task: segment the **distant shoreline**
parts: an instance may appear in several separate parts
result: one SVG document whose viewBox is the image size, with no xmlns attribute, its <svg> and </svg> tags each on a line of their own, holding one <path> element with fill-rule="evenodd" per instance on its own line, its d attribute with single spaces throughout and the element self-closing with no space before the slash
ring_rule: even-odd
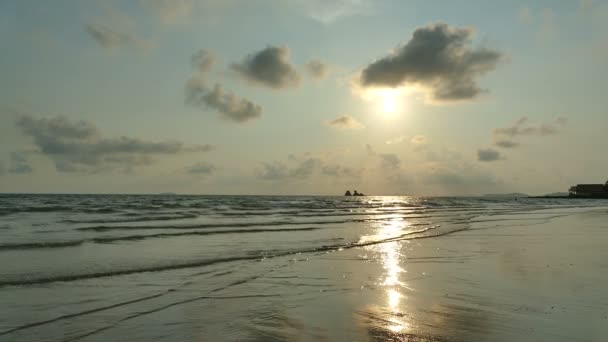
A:
<svg viewBox="0 0 608 342">
<path fill-rule="evenodd" d="M 583 196 L 529 196 L 525 198 L 532 198 L 551 199 L 608 199 L 608 197 L 603 197 Z"/>
</svg>

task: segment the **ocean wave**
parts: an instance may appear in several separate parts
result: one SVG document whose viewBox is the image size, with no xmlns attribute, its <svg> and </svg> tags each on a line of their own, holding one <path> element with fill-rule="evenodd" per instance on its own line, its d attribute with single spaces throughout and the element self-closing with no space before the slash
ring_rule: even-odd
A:
<svg viewBox="0 0 608 342">
<path fill-rule="evenodd" d="M 59 275 L 35 278 L 0 280 L 0 287 L 15 286 L 23 286 L 45 284 L 59 282 L 67 282 L 99 278 L 128 275 L 140 273 L 158 272 L 190 268 L 195 268 L 230 262 L 260 260 L 298 254 L 311 253 L 316 253 L 346 249 L 357 248 L 404 240 L 408 240 L 421 239 L 440 236 L 449 234 L 467 229 L 469 226 L 461 227 L 455 227 L 450 230 L 441 231 L 434 234 L 425 235 L 423 234 L 438 227 L 426 227 L 420 230 L 407 232 L 403 234 L 383 239 L 361 242 L 354 242 L 342 244 L 337 244 L 306 248 L 280 251 L 269 255 L 267 251 L 259 251 L 258 254 L 252 254 L 222 258 L 209 259 L 164 265 L 160 265 L 131 269 L 106 271 L 78 274 L 73 274 Z"/>
<path fill-rule="evenodd" d="M 134 241 L 155 238 L 165 238 L 187 236 L 203 236 L 212 235 L 235 234 L 246 234 L 272 232 L 294 232 L 313 231 L 323 228 L 317 227 L 306 227 L 307 228 L 275 229 L 244 229 L 232 230 L 210 231 L 196 231 L 176 233 L 165 233 L 142 235 L 135 235 L 112 237 L 103 237 L 70 241 L 47 242 L 27 243 L 0 244 L 0 250 L 42 249 L 55 248 L 61 248 L 79 246 L 85 243 L 111 243 L 125 241 Z"/>
</svg>

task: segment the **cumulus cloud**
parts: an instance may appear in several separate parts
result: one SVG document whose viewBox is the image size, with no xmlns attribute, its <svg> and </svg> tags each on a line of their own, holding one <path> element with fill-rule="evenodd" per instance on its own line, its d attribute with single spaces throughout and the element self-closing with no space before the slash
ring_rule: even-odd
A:
<svg viewBox="0 0 608 342">
<path fill-rule="evenodd" d="M 310 76 L 311 76 L 316 79 L 322 79 L 326 77 L 329 73 L 330 70 L 328 65 L 318 60 L 313 60 L 308 62 L 305 66 L 306 70 Z"/>
<path fill-rule="evenodd" d="M 447 101 L 472 99 L 479 95 L 483 90 L 478 87 L 477 80 L 480 76 L 495 69 L 502 56 L 499 52 L 482 47 L 472 48 L 473 29 L 467 28 L 459 28 L 440 23 L 416 29 L 408 42 L 389 55 L 373 62 L 363 69 L 360 76 L 360 84 L 365 87 L 383 87 L 418 86 L 429 90 L 432 100 L 439 101 Z"/>
<path fill-rule="evenodd" d="M 207 162 L 199 162 L 187 168 L 186 169 L 187 173 L 194 175 L 209 175 L 213 173 L 216 169 L 217 168 L 213 165 Z"/>
<path fill-rule="evenodd" d="M 8 170 L 9 173 L 16 174 L 26 174 L 30 173 L 34 170 L 30 165 L 25 154 L 21 152 L 12 152 L 10 156 L 10 164 Z"/>
<path fill-rule="evenodd" d="M 215 56 L 209 50 L 201 49 L 191 57 L 191 65 L 195 68 L 202 73 L 206 73 L 210 71 L 213 66 L 215 62 Z"/>
<path fill-rule="evenodd" d="M 352 117 L 348 115 L 343 115 L 341 116 L 340 116 L 335 119 L 326 122 L 327 125 L 334 128 L 343 130 L 350 129 L 360 129 L 365 127 L 364 125 Z"/>
<path fill-rule="evenodd" d="M 242 63 L 235 63 L 230 67 L 240 76 L 253 83 L 276 89 L 294 87 L 298 85 L 300 80 L 300 75 L 291 63 L 289 59 L 289 49 L 285 47 L 278 47 L 270 46 L 260 51 L 248 55 Z"/>
<path fill-rule="evenodd" d="M 480 149 L 477 151 L 478 159 L 479 161 L 486 162 L 496 161 L 502 159 L 502 158 L 499 151 L 489 148 L 485 149 Z"/>
<path fill-rule="evenodd" d="M 177 141 L 165 141 L 159 142 L 147 141 L 123 136 L 118 138 L 103 138 L 99 130 L 94 124 L 84 121 L 75 121 L 62 117 L 48 118 L 37 118 L 27 115 L 21 115 L 17 121 L 17 125 L 24 133 L 32 138 L 40 153 L 50 158 L 54 163 L 58 171 L 67 172 L 95 172 L 120 168 L 128 172 L 134 167 L 153 163 L 152 157 L 175 155 L 191 152 L 205 152 L 212 149 L 212 145 L 187 146 Z"/>
<path fill-rule="evenodd" d="M 108 50 L 129 49 L 133 49 L 145 51 L 148 51 L 154 47 L 154 44 L 149 40 L 141 38 L 130 32 L 125 31 L 122 29 L 115 26 L 104 24 L 87 24 L 86 29 L 87 33 L 102 47 Z"/>
<path fill-rule="evenodd" d="M 141 3 L 154 11 L 158 14 L 160 19 L 163 24 L 173 24 L 177 22 L 181 19 L 185 19 L 191 16 L 194 5 L 194 0 L 140 0 Z"/>
<path fill-rule="evenodd" d="M 232 121 L 239 122 L 245 122 L 257 118 L 261 116 L 262 108 L 258 105 L 246 99 L 241 98 L 229 92 L 225 92 L 220 84 L 217 84 L 212 88 L 207 87 L 204 81 L 199 78 L 191 78 L 186 85 L 186 103 L 195 106 L 204 106 L 208 108 L 214 109 L 219 113 L 222 118 Z"/>
</svg>

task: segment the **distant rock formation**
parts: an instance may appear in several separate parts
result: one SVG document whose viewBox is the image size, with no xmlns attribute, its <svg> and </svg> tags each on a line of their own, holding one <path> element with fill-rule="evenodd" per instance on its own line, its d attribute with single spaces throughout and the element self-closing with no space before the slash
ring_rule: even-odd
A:
<svg viewBox="0 0 608 342">
<path fill-rule="evenodd" d="M 355 190 L 354 190 L 352 194 L 351 194 L 350 190 L 347 190 L 345 194 L 343 195 L 346 196 L 366 196 L 362 193 L 360 193 Z"/>
<path fill-rule="evenodd" d="M 351 192 L 349 191 L 351 190 L 347 190 L 345 194 L 343 195 L 346 196 L 352 196 Z"/>
</svg>

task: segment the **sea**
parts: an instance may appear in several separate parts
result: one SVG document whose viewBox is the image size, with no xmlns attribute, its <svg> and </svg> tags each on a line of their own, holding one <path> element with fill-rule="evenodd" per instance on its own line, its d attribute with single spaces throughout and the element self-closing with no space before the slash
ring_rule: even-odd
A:
<svg viewBox="0 0 608 342">
<path fill-rule="evenodd" d="M 560 217 L 605 209 L 608 202 L 603 200 L 475 197 L 362 196 L 358 197 L 281 196 L 121 195 L 56 194 L 0 194 L 0 341 L 278 341 L 459 340 L 449 331 L 440 327 L 446 314 L 440 308 L 416 302 L 417 293 L 425 296 L 423 287 L 413 292 L 407 283 L 438 269 L 433 266 L 406 275 L 408 264 L 455 262 L 465 265 L 474 253 L 479 260 L 486 258 L 477 245 L 464 252 L 457 250 L 468 232 L 508 232 L 510 227 L 532 227 Z M 405 297 L 425 313 L 423 319 L 407 312 Z M 416 248 L 423 249 L 426 255 L 414 259 Z M 409 320 L 410 324 L 396 324 L 395 319 Z M 433 310 L 443 314 L 433 317 Z M 448 236 L 461 237 L 447 241 Z M 441 249 L 445 254 L 432 254 Z"/>
</svg>

